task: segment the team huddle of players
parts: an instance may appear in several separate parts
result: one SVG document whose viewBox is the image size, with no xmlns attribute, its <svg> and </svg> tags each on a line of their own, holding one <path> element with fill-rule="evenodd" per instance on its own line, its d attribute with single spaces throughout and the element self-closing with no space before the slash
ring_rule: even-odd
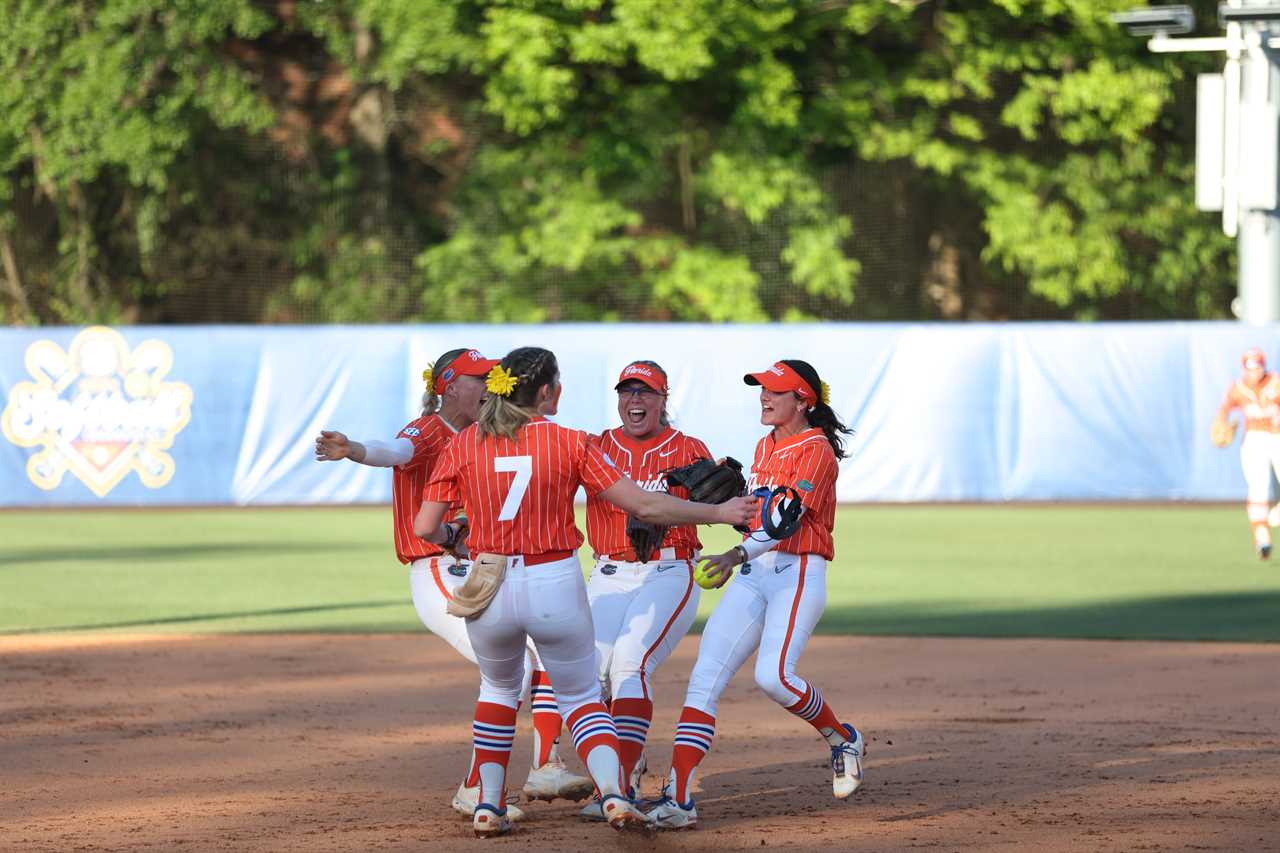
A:
<svg viewBox="0 0 1280 853">
<path fill-rule="evenodd" d="M 619 426 L 596 436 L 553 423 L 562 389 L 554 353 L 523 347 L 496 361 L 470 349 L 450 350 L 424 374 L 423 413 L 389 442 L 352 440 L 327 430 L 316 439 L 316 458 L 393 467 L 394 540 L 400 561 L 409 566 L 413 603 L 423 623 L 479 667 L 482 681 L 474 715 L 472 763 L 452 802 L 482 838 L 506 834 L 522 813 L 506 799 L 506 774 L 518 709 L 527 699 L 533 719 L 535 756 L 523 794 L 530 799 L 591 799 L 582 815 L 620 829 L 692 829 L 698 819 L 692 796 L 693 778 L 715 735 L 719 698 L 733 674 L 756 652 L 756 684 L 785 708 L 814 727 L 830 749 L 834 795 L 844 800 L 862 785 L 864 742 L 856 728 L 841 722 L 820 691 L 796 672 L 797 663 L 825 607 L 827 561 L 832 560 L 836 481 L 846 428 L 830 408 L 826 386 L 807 362 L 787 359 L 743 379 L 760 390 L 761 422 L 768 430 L 757 446 L 745 495 L 714 504 L 689 501 L 685 488 L 667 483 L 666 472 L 714 456 L 704 443 L 670 426 L 667 373 L 654 361 L 633 361 L 617 378 Z M 735 578 L 705 627 L 674 738 L 669 774 L 660 795 L 643 806 L 638 798 L 653 707 L 651 680 L 696 618 L 700 589 L 724 586 Z M 745 531 L 741 544 L 722 554 L 702 555 L 696 525 L 726 523 Z M 581 486 L 588 494 L 586 539 L 596 558 L 586 582 L 576 555 L 584 540 L 574 521 L 574 497 Z M 563 720 L 590 779 L 569 773 L 556 751 Z M 657 530 L 661 540 L 638 554 L 634 528 Z M 781 512 L 771 499 L 783 494 Z"/>
</svg>

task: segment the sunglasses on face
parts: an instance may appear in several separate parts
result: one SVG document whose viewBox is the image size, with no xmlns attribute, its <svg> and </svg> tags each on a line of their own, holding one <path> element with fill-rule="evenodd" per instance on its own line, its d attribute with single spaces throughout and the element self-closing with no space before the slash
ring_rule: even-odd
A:
<svg viewBox="0 0 1280 853">
<path fill-rule="evenodd" d="M 637 387 L 631 387 L 616 389 L 620 398 L 633 397 L 637 397 L 646 398 L 659 396 L 658 392 L 646 386 L 641 386 Z"/>
</svg>

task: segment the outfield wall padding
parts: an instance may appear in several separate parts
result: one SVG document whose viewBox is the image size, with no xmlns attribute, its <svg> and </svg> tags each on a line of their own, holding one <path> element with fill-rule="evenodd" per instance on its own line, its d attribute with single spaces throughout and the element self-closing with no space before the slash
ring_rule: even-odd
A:
<svg viewBox="0 0 1280 853">
<path fill-rule="evenodd" d="M 749 461 L 761 433 L 757 391 L 742 384 L 742 375 L 786 356 L 810 360 L 830 384 L 834 409 L 855 429 L 837 488 L 841 501 L 1243 500 L 1238 446 L 1220 451 L 1208 441 L 1209 425 L 1249 346 L 1259 346 L 1276 359 L 1279 328 L 1221 323 L 1027 324 L 829 324 L 801 325 L 672 325 L 181 327 L 0 329 L 0 393 L 4 403 L 0 463 L 0 506 L 353 503 L 389 501 L 390 472 L 348 463 L 315 463 L 312 442 L 320 428 L 338 428 L 354 438 L 391 438 L 418 411 L 422 368 L 442 351 L 468 345 L 497 356 L 518 345 L 544 345 L 558 354 L 564 387 L 558 422 L 595 432 L 618 423 L 613 385 L 620 369 L 634 358 L 656 359 L 671 373 L 670 409 L 679 428 L 706 441 L 713 452 Z"/>
</svg>

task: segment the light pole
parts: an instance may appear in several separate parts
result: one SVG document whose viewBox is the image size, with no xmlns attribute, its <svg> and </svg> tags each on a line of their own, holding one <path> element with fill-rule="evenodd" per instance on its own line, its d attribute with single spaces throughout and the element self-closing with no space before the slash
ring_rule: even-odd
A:
<svg viewBox="0 0 1280 853">
<path fill-rule="evenodd" d="M 1200 74 L 1197 84 L 1196 204 L 1201 210 L 1221 211 L 1224 234 L 1238 239 L 1238 296 L 1231 306 L 1238 319 L 1255 324 L 1280 322 L 1280 114 L 1280 0 L 1228 0 L 1219 5 L 1219 22 L 1227 35 L 1213 38 L 1171 38 L 1194 30 L 1194 15 L 1189 6 L 1157 6 L 1115 14 L 1112 19 L 1133 35 L 1149 36 L 1148 49 L 1158 53 L 1222 51 L 1227 55 L 1222 74 Z"/>
</svg>

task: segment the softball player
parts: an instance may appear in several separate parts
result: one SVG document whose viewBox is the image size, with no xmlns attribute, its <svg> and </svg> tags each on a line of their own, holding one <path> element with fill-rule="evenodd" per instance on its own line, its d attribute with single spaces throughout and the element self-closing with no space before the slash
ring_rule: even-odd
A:
<svg viewBox="0 0 1280 853">
<path fill-rule="evenodd" d="M 1256 550 L 1261 559 L 1269 558 L 1272 545 L 1269 521 L 1269 511 L 1273 477 L 1280 472 L 1280 390 L 1280 376 L 1267 372 L 1264 353 L 1255 347 L 1242 356 L 1243 376 L 1231 385 L 1217 414 L 1213 432 L 1215 442 L 1225 448 L 1234 439 L 1235 425 L 1229 421 L 1231 412 L 1238 409 L 1243 413 L 1245 432 L 1241 447 L 1241 462 L 1247 486 L 1246 513 L 1253 530 Z"/>
<path fill-rule="evenodd" d="M 346 458 L 365 465 L 393 468 L 393 533 L 398 559 L 410 567 L 409 577 L 413 604 L 423 624 L 473 663 L 477 662 L 462 619 L 448 614 L 445 607 L 453 592 L 466 578 L 468 563 L 413 535 L 413 520 L 420 506 L 423 487 L 439 457 L 458 431 L 475 421 L 485 392 L 483 377 L 497 362 L 470 348 L 447 351 L 424 375 L 426 386 L 422 402 L 423 415 L 406 425 L 392 442 L 353 442 L 340 432 L 324 430 L 316 440 L 316 459 L 324 462 Z M 569 773 L 555 748 L 562 724 L 549 679 L 530 647 L 529 683 L 524 686 L 532 695 L 531 709 L 534 728 L 534 763 L 524 790 L 531 799 L 565 798 L 579 801 L 590 794 L 593 786 L 589 779 Z M 471 818 L 479 793 L 479 780 L 473 754 L 471 767 L 453 799 L 452 808 Z M 518 809 L 512 809 L 516 819 L 523 816 Z"/>
<path fill-rule="evenodd" d="M 743 568 L 706 625 L 675 734 L 671 772 L 660 802 L 649 814 L 659 828 L 676 829 L 695 827 L 698 818 L 690 793 L 694 772 L 712 744 L 719 698 L 732 677 L 753 652 L 757 653 L 755 677 L 758 686 L 787 710 L 811 724 L 830 745 L 834 796 L 844 800 L 862 784 L 863 737 L 855 728 L 840 721 L 819 690 L 796 673 L 796 664 L 826 605 L 826 566 L 834 554 L 832 537 L 838 460 L 844 456 L 842 434 L 850 434 L 830 407 L 827 389 L 808 362 L 784 359 L 763 372 L 745 375 L 746 384 L 761 386 L 761 423 L 773 428 L 757 445 L 749 485 L 752 489 L 791 487 L 803 506 L 797 531 L 779 541 L 771 538 L 761 520 L 738 547 L 710 559 L 715 567 L 708 573 L 725 584 L 738 564 Z"/>
<path fill-rule="evenodd" d="M 653 712 L 650 678 L 687 632 L 695 619 L 701 589 L 693 581 L 692 562 L 701 547 L 693 524 L 668 528 L 657 552 L 638 557 L 627 535 L 627 514 L 597 494 L 587 501 L 587 538 L 597 559 L 586 586 L 594 627 L 600 679 L 611 699 L 611 712 L 617 726 L 623 774 L 633 798 L 644 770 L 643 752 Z M 667 374 L 653 361 L 637 361 L 621 370 L 616 386 L 621 427 L 603 432 L 598 439 L 603 454 L 626 476 L 648 491 L 666 491 L 664 471 L 712 456 L 704 443 L 670 427 L 665 403 L 669 392 Z M 584 818 L 604 820 L 601 804 L 597 798 L 581 812 Z"/>
<path fill-rule="evenodd" d="M 580 485 L 648 521 L 661 524 L 740 523 L 753 516 L 755 502 L 745 498 L 718 505 L 694 504 L 662 493 L 644 491 L 614 468 L 587 433 L 558 426 L 545 418 L 556 413 L 561 390 L 556 359 L 550 351 L 531 347 L 514 350 L 488 375 L 488 397 L 475 424 L 461 432 L 446 451 L 424 491 L 424 502 L 415 522 L 415 534 L 446 546 L 458 538 L 461 526 L 444 520 L 451 505 L 462 502 L 470 519 L 469 547 L 478 561 L 494 567 L 495 588 L 484 609 L 467 619 L 467 631 L 481 667 L 481 684 L 474 725 L 474 745 L 482 787 L 472 826 L 479 837 L 503 835 L 512 828 L 505 801 L 505 777 L 525 664 L 524 645 L 532 638 L 556 687 L 557 697 L 577 750 L 602 796 L 605 819 L 617 830 L 643 827 L 648 821 L 623 794 L 617 731 L 600 694 L 591 616 L 576 551 L 584 540 L 574 523 L 573 500 Z"/>
</svg>

